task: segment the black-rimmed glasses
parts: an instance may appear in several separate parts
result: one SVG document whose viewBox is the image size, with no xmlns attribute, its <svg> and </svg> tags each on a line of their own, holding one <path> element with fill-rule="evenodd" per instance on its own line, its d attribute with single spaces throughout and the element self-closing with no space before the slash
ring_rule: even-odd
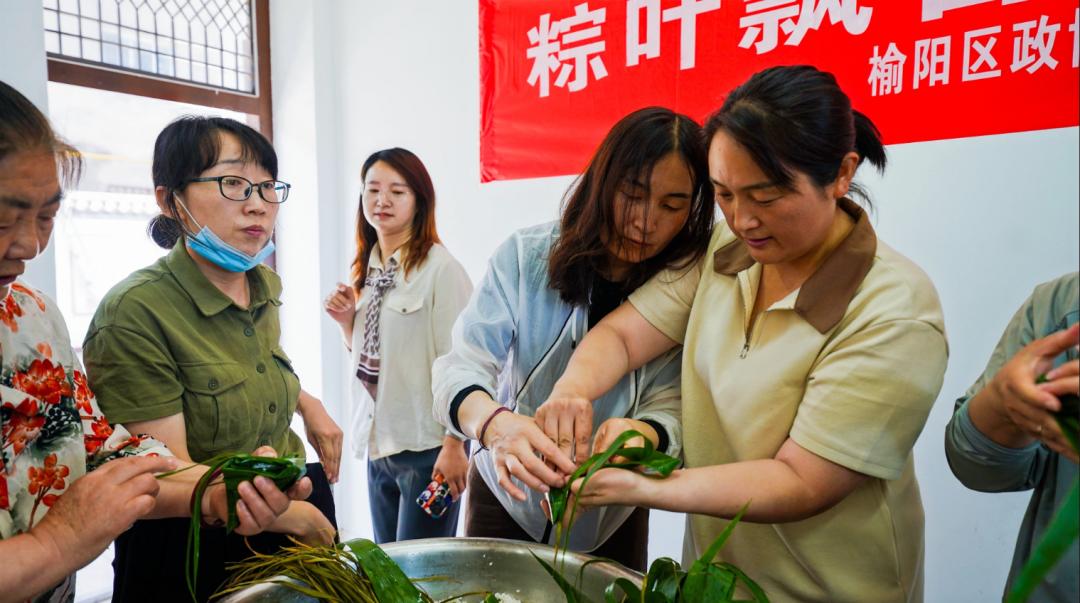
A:
<svg viewBox="0 0 1080 603">
<path fill-rule="evenodd" d="M 187 183 L 196 182 L 217 182 L 221 195 L 230 200 L 237 201 L 246 201 L 250 196 L 253 190 L 257 189 L 260 197 L 268 203 L 283 203 L 288 197 L 291 185 L 277 180 L 268 180 L 255 183 L 241 176 L 225 175 L 224 176 L 191 178 Z"/>
</svg>

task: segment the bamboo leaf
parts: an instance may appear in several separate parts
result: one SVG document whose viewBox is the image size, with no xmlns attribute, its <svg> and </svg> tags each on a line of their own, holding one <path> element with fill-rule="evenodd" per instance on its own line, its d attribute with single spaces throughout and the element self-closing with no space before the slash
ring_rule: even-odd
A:
<svg viewBox="0 0 1080 603">
<path fill-rule="evenodd" d="M 257 475 L 271 479 L 280 490 L 285 491 L 306 473 L 306 466 L 301 459 L 290 458 L 261 457 L 243 454 L 244 455 L 233 455 L 222 468 L 223 479 L 225 483 L 228 506 L 228 518 L 226 526 L 227 533 L 231 533 L 239 524 L 235 509 L 239 498 L 237 488 L 241 482 L 253 480 Z"/>
<path fill-rule="evenodd" d="M 605 603 L 637 603 L 642 601 L 642 595 L 640 589 L 629 580 L 625 578 L 618 578 L 605 588 Z M 617 588 L 622 591 L 621 597 L 616 591 Z"/>
<path fill-rule="evenodd" d="M 393 560 L 380 548 L 374 543 L 365 539 L 356 539 L 345 543 L 355 556 L 361 569 L 370 581 L 378 600 L 399 603 L 424 603 L 429 600 L 410 580 Z"/>
<path fill-rule="evenodd" d="M 642 587 L 646 592 L 659 594 L 663 597 L 663 601 L 670 603 L 676 602 L 681 583 L 685 575 L 676 561 L 670 558 L 658 558 L 651 564 Z"/>
<path fill-rule="evenodd" d="M 722 562 L 720 566 L 732 572 L 751 594 L 753 598 L 751 601 L 758 603 L 768 603 L 768 599 L 763 590 L 760 586 L 740 569 L 734 565 L 727 562 Z"/>
<path fill-rule="evenodd" d="M 1055 514 L 1042 537 L 1033 550 L 1031 555 L 1014 582 L 1013 587 L 1007 598 L 1007 603 L 1021 603 L 1027 600 L 1041 582 L 1045 576 L 1056 564 L 1080 534 L 1080 480 L 1076 480 L 1073 484 L 1066 497 L 1065 501 Z"/>
<path fill-rule="evenodd" d="M 629 430 L 619 435 L 605 451 L 593 455 L 580 465 L 567 481 L 567 486 L 550 490 L 549 495 L 549 504 L 552 510 L 552 522 L 558 524 L 562 518 L 570 492 L 569 485 L 578 479 L 583 477 L 582 488 L 586 484 L 593 474 L 600 469 L 609 466 L 624 468 L 649 467 L 665 477 L 678 466 L 680 461 L 675 458 L 656 451 L 650 440 L 635 430 Z M 636 437 L 641 437 L 645 442 L 644 447 L 622 447 L 626 442 Z M 622 456 L 628 460 L 617 463 L 608 463 L 613 456 Z M 554 501 L 558 501 L 558 514 Z M 572 516 L 575 511 L 571 509 Z"/>
<path fill-rule="evenodd" d="M 1073 394 L 1058 396 L 1062 408 L 1057 412 L 1053 414 L 1067 440 L 1069 441 L 1073 449 L 1080 453 L 1080 396 Z"/>
<path fill-rule="evenodd" d="M 552 566 L 531 551 L 529 552 L 545 570 L 555 581 L 566 598 L 567 603 L 591 603 L 591 600 L 566 580 L 561 573 Z"/>
<path fill-rule="evenodd" d="M 227 533 L 232 531 L 238 524 L 235 507 L 239 497 L 236 489 L 240 482 L 262 475 L 268 477 L 282 490 L 287 489 L 306 472 L 306 467 L 301 460 L 294 458 L 259 457 L 245 454 L 223 453 L 199 464 L 194 464 L 172 471 L 156 475 L 157 479 L 168 477 L 200 465 L 208 466 L 208 470 L 197 482 L 194 488 L 186 551 L 185 575 L 189 592 L 193 600 L 197 600 L 196 589 L 201 546 L 202 502 L 206 490 L 219 473 L 225 482 L 228 513 L 226 528 Z"/>
</svg>

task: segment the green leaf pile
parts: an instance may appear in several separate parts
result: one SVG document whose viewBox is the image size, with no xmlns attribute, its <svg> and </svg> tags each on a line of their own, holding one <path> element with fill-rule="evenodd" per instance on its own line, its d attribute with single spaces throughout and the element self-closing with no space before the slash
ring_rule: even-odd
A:
<svg viewBox="0 0 1080 603">
<path fill-rule="evenodd" d="M 314 546 L 297 543 L 272 555 L 258 553 L 248 559 L 230 566 L 233 574 L 230 580 L 215 596 L 222 596 L 237 592 L 258 584 L 268 583 L 277 584 L 321 601 L 348 603 L 431 603 L 432 599 L 414 585 L 393 560 L 373 542 L 362 538 L 341 544 Z"/>
<path fill-rule="evenodd" d="M 730 563 L 713 561 L 747 509 L 745 505 L 701 557 L 686 571 L 673 559 L 661 558 L 654 561 L 640 586 L 624 578 L 617 579 L 605 589 L 604 603 L 722 603 L 740 601 L 767 603 L 768 598 L 760 587 L 739 568 Z M 553 489 L 547 495 L 553 523 L 557 526 L 555 564 L 550 564 L 533 554 L 537 561 L 553 579 L 565 596 L 567 603 L 594 603 L 580 591 L 581 573 L 576 584 L 569 582 L 559 568 L 559 551 L 565 552 L 569 534 L 561 534 L 561 521 L 566 513 L 571 494 L 569 485 L 581 477 L 583 489 L 594 473 L 603 468 L 644 469 L 647 476 L 667 477 L 680 465 L 678 459 L 656 451 L 650 440 L 638 432 L 631 430 L 622 434 L 604 451 L 590 457 L 572 474 L 563 488 Z M 625 442 L 640 436 L 645 442 L 644 447 L 624 447 Z M 735 599 L 740 583 L 753 598 L 747 600 Z M 569 510 L 569 524 L 572 525 L 577 508 L 576 502 Z M 611 462 L 614 457 L 622 457 L 619 462 Z"/>
</svg>

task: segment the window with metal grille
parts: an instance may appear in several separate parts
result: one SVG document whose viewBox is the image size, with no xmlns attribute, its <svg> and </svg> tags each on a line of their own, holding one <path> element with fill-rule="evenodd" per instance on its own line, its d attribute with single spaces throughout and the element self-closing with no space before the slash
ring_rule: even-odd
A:
<svg viewBox="0 0 1080 603">
<path fill-rule="evenodd" d="M 250 94 L 256 93 L 255 53 L 252 8 L 250 0 L 43 0 L 46 48 L 50 55 L 100 65 Z"/>
<path fill-rule="evenodd" d="M 49 77 L 52 81 L 229 110 L 254 116 L 249 122 L 272 140 L 268 0 L 42 0 Z"/>
</svg>

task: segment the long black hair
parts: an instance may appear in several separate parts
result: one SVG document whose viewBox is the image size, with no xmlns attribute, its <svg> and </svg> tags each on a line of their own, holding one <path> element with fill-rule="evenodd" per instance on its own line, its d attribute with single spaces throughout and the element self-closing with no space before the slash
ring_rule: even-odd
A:
<svg viewBox="0 0 1080 603">
<path fill-rule="evenodd" d="M 615 198 L 620 187 L 633 180 L 649 184 L 653 167 L 667 155 L 674 152 L 685 162 L 693 183 L 690 212 L 686 224 L 657 256 L 632 265 L 622 284 L 623 290 L 632 291 L 662 269 L 685 267 L 704 254 L 712 230 L 714 209 L 708 175 L 707 155 L 700 125 L 691 118 L 660 107 L 650 107 L 635 111 L 617 122 L 598 147 L 585 171 L 571 186 L 564 201 L 559 237 L 550 254 L 548 272 L 550 286 L 568 303 L 579 304 L 587 302 L 595 276 L 604 270 L 609 260 L 609 252 L 602 237 L 620 237 L 613 230 L 616 218 Z"/>
</svg>

